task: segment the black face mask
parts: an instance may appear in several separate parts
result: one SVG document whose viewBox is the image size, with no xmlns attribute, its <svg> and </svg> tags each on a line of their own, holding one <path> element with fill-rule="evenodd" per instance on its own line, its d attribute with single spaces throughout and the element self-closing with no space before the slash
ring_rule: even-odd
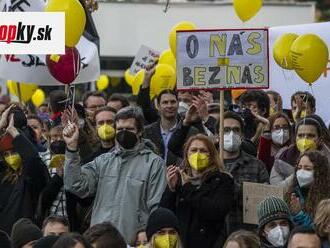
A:
<svg viewBox="0 0 330 248">
<path fill-rule="evenodd" d="M 132 149 L 137 144 L 138 140 L 137 135 L 134 133 L 130 131 L 126 130 L 122 130 L 122 131 L 117 132 L 116 137 L 117 142 L 125 149 Z"/>
<path fill-rule="evenodd" d="M 52 154 L 65 154 L 66 145 L 65 141 L 61 140 L 59 141 L 55 141 L 50 144 L 50 150 Z"/>
</svg>

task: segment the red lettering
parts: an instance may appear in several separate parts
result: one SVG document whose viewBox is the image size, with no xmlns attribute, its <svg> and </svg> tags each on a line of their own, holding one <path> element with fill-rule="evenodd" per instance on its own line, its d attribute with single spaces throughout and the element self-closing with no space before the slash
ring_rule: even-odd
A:
<svg viewBox="0 0 330 248">
<path fill-rule="evenodd" d="M 13 62 L 17 62 L 22 61 L 14 55 L 5 55 L 6 61 L 9 62 L 7 61 Z"/>
</svg>

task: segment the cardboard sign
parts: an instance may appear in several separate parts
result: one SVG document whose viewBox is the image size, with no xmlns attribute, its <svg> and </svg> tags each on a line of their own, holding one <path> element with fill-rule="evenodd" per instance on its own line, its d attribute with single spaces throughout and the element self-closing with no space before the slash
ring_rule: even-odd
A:
<svg viewBox="0 0 330 248">
<path fill-rule="evenodd" d="M 264 89 L 269 87 L 269 75 L 268 34 L 268 29 L 244 29 L 234 30 L 213 30 L 181 31 L 177 32 L 177 86 L 178 90 L 195 90 L 206 89 L 210 90 L 229 89 L 255 89 Z"/>
<path fill-rule="evenodd" d="M 145 69 L 147 65 L 154 63 L 156 61 L 160 54 L 158 51 L 153 50 L 153 49 L 146 46 L 142 45 L 139 50 L 133 61 L 133 62 L 130 68 L 130 74 L 133 75 L 134 75 L 142 69 Z"/>
<path fill-rule="evenodd" d="M 261 201 L 270 196 L 278 197 L 279 198 L 283 199 L 284 195 L 284 191 L 283 187 L 271 185 L 256 183 L 247 182 L 243 182 L 243 221 L 244 223 L 253 224 L 258 224 L 257 207 L 257 206 Z"/>
</svg>

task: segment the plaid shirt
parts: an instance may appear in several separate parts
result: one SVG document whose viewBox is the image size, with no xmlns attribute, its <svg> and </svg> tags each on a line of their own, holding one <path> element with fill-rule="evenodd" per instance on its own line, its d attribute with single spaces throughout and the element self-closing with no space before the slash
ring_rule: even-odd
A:
<svg viewBox="0 0 330 248">
<path fill-rule="evenodd" d="M 233 161 L 225 161 L 225 167 L 228 172 L 233 176 L 235 184 L 235 206 L 228 216 L 227 223 L 227 231 L 230 233 L 239 229 L 252 229 L 256 226 L 243 224 L 243 187 L 242 189 L 243 182 L 269 183 L 269 176 L 267 170 L 265 166 L 261 161 L 254 157 L 248 154 L 242 151 L 239 157 Z"/>
</svg>

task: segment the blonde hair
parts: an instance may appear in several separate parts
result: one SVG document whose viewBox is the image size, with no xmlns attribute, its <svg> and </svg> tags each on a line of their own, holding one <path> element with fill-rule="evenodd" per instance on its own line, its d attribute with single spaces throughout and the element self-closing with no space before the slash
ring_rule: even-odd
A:
<svg viewBox="0 0 330 248">
<path fill-rule="evenodd" d="M 231 234 L 227 239 L 223 247 L 226 248 L 229 242 L 234 242 L 238 243 L 239 247 L 242 248 L 260 248 L 261 246 L 260 239 L 256 233 L 249 231 L 244 230 L 240 230 Z"/>
<path fill-rule="evenodd" d="M 329 227 L 330 221 L 330 199 L 325 199 L 320 202 L 317 207 L 314 219 L 315 227 L 317 234 L 321 237 L 328 237 L 330 233 L 330 225 Z"/>
</svg>

